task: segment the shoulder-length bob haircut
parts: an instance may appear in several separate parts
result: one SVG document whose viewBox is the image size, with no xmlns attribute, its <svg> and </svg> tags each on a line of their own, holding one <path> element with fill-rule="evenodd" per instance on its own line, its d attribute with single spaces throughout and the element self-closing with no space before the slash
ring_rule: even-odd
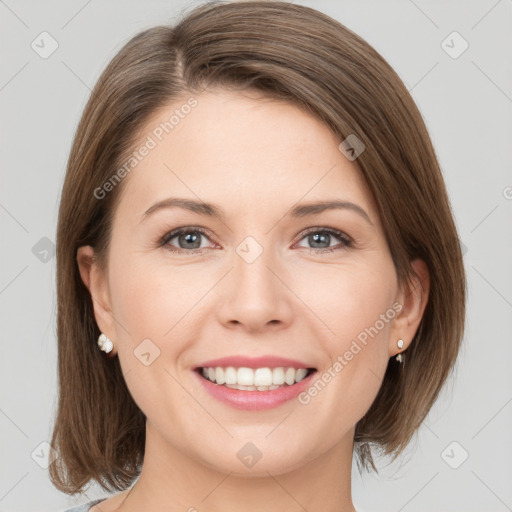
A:
<svg viewBox="0 0 512 512">
<path fill-rule="evenodd" d="M 73 141 L 62 191 L 57 230 L 57 320 L 59 389 L 57 413 L 51 443 L 59 455 L 49 469 L 51 481 L 61 491 L 75 495 L 92 479 L 106 490 L 125 490 L 140 475 L 145 447 L 145 417 L 132 398 L 124 380 L 118 358 L 108 359 L 95 342 L 99 335 L 90 294 L 80 278 L 76 251 L 82 245 L 94 246 L 100 266 L 105 264 L 114 209 L 123 189 L 124 180 L 100 200 L 94 192 L 109 179 L 133 151 L 139 132 L 158 108 L 211 87 L 259 91 L 269 98 L 287 101 L 310 112 L 327 125 L 341 142 L 353 133 L 366 147 L 355 161 L 375 197 L 401 287 L 417 276 L 409 262 L 418 257 L 426 263 L 430 276 L 429 298 L 421 323 L 405 355 L 407 364 L 403 368 L 391 357 L 379 393 L 363 418 L 356 424 L 354 446 L 359 469 L 378 471 L 372 457 L 372 447 L 395 459 L 403 451 L 430 410 L 453 370 L 464 332 L 467 285 L 460 243 L 439 164 L 422 116 L 399 76 L 373 47 L 339 22 L 309 7 L 273 0 L 257 1 L 212 2 L 189 9 L 174 26 L 157 26 L 138 33 L 122 47 L 103 71 L 87 103 Z"/>
</svg>

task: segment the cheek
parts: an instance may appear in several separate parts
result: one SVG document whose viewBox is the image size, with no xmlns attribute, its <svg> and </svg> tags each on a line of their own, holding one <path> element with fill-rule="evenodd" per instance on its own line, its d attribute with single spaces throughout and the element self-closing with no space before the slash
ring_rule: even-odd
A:
<svg viewBox="0 0 512 512">
<path fill-rule="evenodd" d="M 153 418 L 158 416 L 163 404 L 168 412 L 186 406 L 187 397 L 173 377 L 178 377 L 173 366 L 186 346 L 187 338 L 178 336 L 180 329 L 187 329 L 186 319 L 180 322 L 185 313 L 184 307 L 188 302 L 176 287 L 182 286 L 182 279 L 172 274 L 172 270 L 149 264 L 144 258 L 135 257 L 119 260 L 119 265 L 113 265 L 110 274 L 110 283 L 113 312 L 117 327 L 118 343 L 118 354 L 128 388 L 134 400 L 147 417 Z M 169 395 L 161 392 L 165 389 L 169 390 Z"/>
<path fill-rule="evenodd" d="M 321 326 L 326 335 L 323 339 L 329 343 L 329 353 L 345 350 L 350 341 L 359 337 L 364 341 L 364 334 L 375 326 L 384 339 L 390 325 L 389 321 L 382 321 L 382 315 L 391 320 L 393 299 L 396 292 L 395 272 L 392 263 L 381 258 L 378 262 L 368 258 L 368 260 L 352 261 L 335 267 L 331 265 L 315 269 L 314 279 L 310 273 L 301 272 L 308 278 L 297 278 L 293 289 L 316 319 L 316 324 Z M 295 275 L 301 275 L 298 271 Z"/>
<path fill-rule="evenodd" d="M 312 310 L 318 313 L 322 320 L 329 328 L 323 335 L 316 338 L 326 356 L 324 366 L 320 368 L 317 377 L 301 396 L 299 401 L 307 408 L 308 414 L 318 420 L 317 425 L 331 424 L 333 432 L 343 433 L 363 417 L 376 397 L 388 363 L 388 338 L 392 320 L 396 316 L 393 306 L 395 278 L 394 267 L 381 260 L 380 265 L 356 266 L 339 269 L 339 273 L 315 281 L 319 284 L 326 283 L 325 292 L 308 295 Z M 317 436 L 321 437 L 326 435 L 319 431 Z"/>
<path fill-rule="evenodd" d="M 117 265 L 113 265 L 110 282 L 112 298 L 113 310 L 116 320 L 124 326 L 135 342 L 140 339 L 149 338 L 161 341 L 185 313 L 184 307 L 193 300 L 196 283 L 191 281 L 178 269 L 159 264 L 146 257 L 137 255 L 131 258 L 125 258 Z"/>
</svg>

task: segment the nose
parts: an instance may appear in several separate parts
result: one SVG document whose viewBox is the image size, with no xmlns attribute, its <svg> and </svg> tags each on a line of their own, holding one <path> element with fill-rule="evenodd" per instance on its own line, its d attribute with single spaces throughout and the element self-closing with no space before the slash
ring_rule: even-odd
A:
<svg viewBox="0 0 512 512">
<path fill-rule="evenodd" d="M 247 261 L 238 254 L 234 254 L 233 267 L 219 292 L 220 298 L 217 310 L 220 322 L 226 327 L 231 329 L 236 326 L 242 327 L 248 332 L 254 333 L 267 329 L 280 330 L 290 325 L 293 315 L 293 295 L 286 283 L 291 280 L 285 271 L 271 256 L 270 251 L 263 251 L 261 255 L 252 262 Z"/>
</svg>

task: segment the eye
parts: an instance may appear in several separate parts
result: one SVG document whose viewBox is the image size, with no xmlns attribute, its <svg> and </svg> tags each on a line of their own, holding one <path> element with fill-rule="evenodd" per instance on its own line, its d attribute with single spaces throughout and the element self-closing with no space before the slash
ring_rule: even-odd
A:
<svg viewBox="0 0 512 512">
<path fill-rule="evenodd" d="M 335 251 L 336 250 L 342 250 L 351 247 L 353 242 L 351 238 L 341 231 L 329 228 L 323 228 L 317 227 L 309 230 L 305 233 L 303 233 L 303 238 L 300 240 L 307 238 L 308 243 L 312 244 L 311 250 L 322 253 Z M 334 237 L 342 242 L 336 246 L 330 246 L 330 243 Z"/>
<path fill-rule="evenodd" d="M 181 252 L 196 253 L 209 246 L 207 245 L 202 245 L 202 238 L 211 239 L 208 233 L 204 228 L 190 226 L 192 227 L 184 227 L 173 230 L 163 236 L 158 245 L 163 246 L 172 251 Z M 315 227 L 302 234 L 301 241 L 307 237 L 307 241 L 311 244 L 310 250 L 320 253 L 325 253 L 352 247 L 353 243 L 351 238 L 341 231 L 330 228 Z M 342 242 L 337 245 L 331 247 L 330 242 L 335 238 Z M 175 239 L 175 243 L 170 243 Z"/>
<path fill-rule="evenodd" d="M 207 246 L 201 246 L 201 238 L 203 237 L 208 238 L 207 233 L 204 229 L 197 227 L 186 227 L 182 228 L 176 229 L 166 234 L 160 241 L 160 245 L 167 246 L 171 251 L 176 251 L 193 252 L 191 253 L 199 252 Z M 174 239 L 176 239 L 177 247 L 170 242 Z"/>
</svg>

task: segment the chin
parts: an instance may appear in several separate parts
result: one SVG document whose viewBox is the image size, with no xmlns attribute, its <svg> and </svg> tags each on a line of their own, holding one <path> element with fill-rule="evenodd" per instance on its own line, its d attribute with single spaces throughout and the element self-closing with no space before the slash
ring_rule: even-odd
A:
<svg viewBox="0 0 512 512">
<path fill-rule="evenodd" d="M 237 448 L 232 451 L 228 449 L 224 450 L 218 459 L 207 459 L 201 458 L 203 464 L 212 470 L 238 477 L 268 477 L 270 474 L 274 476 L 291 472 L 303 466 L 307 461 L 301 452 L 292 446 L 288 447 L 281 445 L 279 449 L 270 447 L 258 449 L 257 443 L 247 442 L 237 443 Z M 290 458 L 290 454 L 294 454 L 293 458 Z"/>
</svg>

